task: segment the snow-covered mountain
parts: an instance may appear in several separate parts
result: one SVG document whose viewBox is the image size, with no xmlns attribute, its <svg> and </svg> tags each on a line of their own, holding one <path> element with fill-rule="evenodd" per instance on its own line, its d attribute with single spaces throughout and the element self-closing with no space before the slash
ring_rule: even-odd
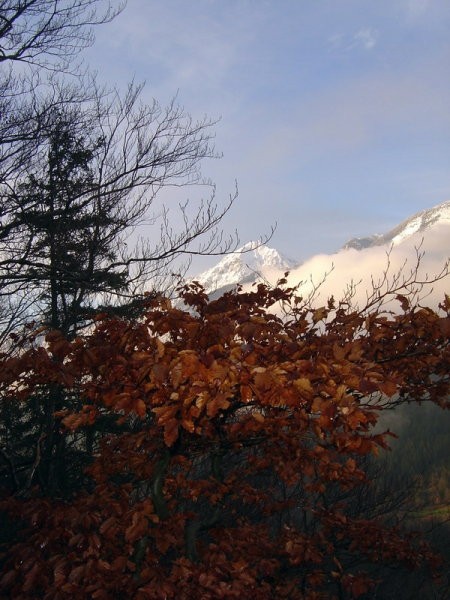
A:
<svg viewBox="0 0 450 600">
<path fill-rule="evenodd" d="M 353 248 L 357 250 L 361 250 L 366 248 L 388 244 L 398 245 L 416 233 L 424 233 L 434 225 L 439 224 L 450 224 L 450 201 L 448 201 L 417 213 L 404 221 L 386 234 L 376 234 L 366 237 L 357 237 L 350 240 L 344 245 L 344 249 Z"/>
<path fill-rule="evenodd" d="M 283 257 L 276 249 L 250 242 L 234 253 L 226 256 L 215 266 L 193 278 L 201 283 L 212 299 L 240 284 L 248 289 L 251 283 L 260 280 L 267 280 L 273 285 L 286 271 L 290 271 L 289 284 L 294 285 L 301 282 L 303 294 L 308 294 L 320 281 L 320 301 L 332 295 L 338 298 L 343 297 L 349 284 L 359 282 L 359 291 L 363 302 L 367 290 L 371 289 L 374 281 L 383 280 L 387 272 L 388 278 L 403 270 L 407 274 L 417 264 L 417 246 L 425 253 L 420 262 L 419 279 L 430 280 L 440 273 L 450 256 L 450 200 L 430 209 L 422 211 L 412 216 L 387 233 L 352 239 L 342 248 L 333 254 L 322 254 L 314 256 L 303 262 L 296 262 Z M 434 284 L 432 301 L 437 304 L 448 293 L 449 277 Z"/>
<path fill-rule="evenodd" d="M 192 279 L 200 282 L 207 292 L 214 295 L 219 295 L 232 288 L 239 283 L 250 283 L 260 278 L 269 278 L 273 272 L 287 271 L 295 267 L 297 263 L 283 256 L 276 250 L 265 245 L 259 245 L 255 242 L 249 242 L 231 254 L 226 255 L 218 264 Z"/>
</svg>

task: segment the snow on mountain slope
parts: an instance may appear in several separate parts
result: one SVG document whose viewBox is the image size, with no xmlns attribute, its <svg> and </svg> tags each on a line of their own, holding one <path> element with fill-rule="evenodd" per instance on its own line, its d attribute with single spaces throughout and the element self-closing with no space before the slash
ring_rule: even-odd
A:
<svg viewBox="0 0 450 600">
<path fill-rule="evenodd" d="M 289 284 L 304 282 L 301 289 L 304 296 L 328 274 L 319 290 L 318 303 L 322 302 L 332 295 L 337 299 L 343 298 L 350 287 L 356 285 L 354 301 L 361 306 L 365 304 L 367 297 L 373 289 L 373 285 L 382 282 L 380 292 L 384 292 L 396 277 L 398 284 L 409 277 L 416 267 L 419 254 L 420 260 L 416 279 L 420 281 L 430 281 L 442 272 L 450 257 L 450 202 L 446 202 L 427 210 L 417 213 L 386 234 L 362 238 L 365 243 L 348 244 L 341 250 L 331 255 L 320 255 L 313 257 L 291 272 Z M 430 285 L 426 283 L 420 291 L 420 285 L 410 285 L 409 290 L 415 289 L 419 292 L 416 300 L 428 306 L 436 307 L 450 291 L 450 275 Z"/>
<path fill-rule="evenodd" d="M 388 279 L 392 279 L 401 269 L 405 276 L 415 267 L 417 259 L 417 248 L 424 252 L 418 274 L 421 279 L 431 278 L 441 271 L 450 256 L 450 201 L 441 204 L 412 216 L 386 234 L 376 235 L 365 238 L 355 238 L 334 254 L 315 255 L 303 263 L 296 263 L 281 256 L 275 249 L 264 246 L 251 250 L 256 245 L 251 243 L 245 245 L 236 253 L 224 257 L 216 266 L 193 278 L 201 283 L 213 298 L 242 282 L 246 290 L 261 276 L 273 284 L 289 269 L 289 284 L 294 285 L 302 281 L 301 294 L 305 297 L 327 275 L 316 295 L 316 300 L 319 304 L 332 295 L 338 299 L 342 298 L 350 286 L 357 283 L 356 301 L 363 305 L 368 291 L 372 290 L 372 283 L 382 280 L 389 264 Z M 450 290 L 450 276 L 425 289 L 420 297 L 430 294 L 424 301 L 428 306 L 436 306 Z"/>
<path fill-rule="evenodd" d="M 231 254 L 226 255 L 218 264 L 195 277 L 193 279 L 201 283 L 208 293 L 219 292 L 223 292 L 239 283 L 244 283 L 253 282 L 261 276 L 269 278 L 271 273 L 289 270 L 297 265 L 293 261 L 284 257 L 276 250 L 265 245 L 258 246 L 256 242 L 249 242 Z"/>
<path fill-rule="evenodd" d="M 450 223 L 450 201 L 448 201 L 428 209 L 415 214 L 397 226 L 386 234 L 375 234 L 371 236 L 351 239 L 345 244 L 344 248 L 348 249 L 353 248 L 357 250 L 361 250 L 365 248 L 390 244 L 397 245 L 417 233 L 424 233 L 431 227 L 438 224 Z"/>
</svg>

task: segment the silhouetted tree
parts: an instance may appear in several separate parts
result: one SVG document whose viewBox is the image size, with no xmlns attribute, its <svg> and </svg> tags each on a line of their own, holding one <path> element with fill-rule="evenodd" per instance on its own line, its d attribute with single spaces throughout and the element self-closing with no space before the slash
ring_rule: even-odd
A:
<svg viewBox="0 0 450 600">
<path fill-rule="evenodd" d="M 192 254 L 221 254 L 237 245 L 233 238 L 224 239 L 217 226 L 234 199 L 232 195 L 221 209 L 215 202 L 214 186 L 202 178 L 200 167 L 203 159 L 216 156 L 212 144 L 212 120 L 194 121 L 174 100 L 165 107 L 142 102 L 142 86 L 131 83 L 125 93 L 105 89 L 72 65 L 79 51 L 92 41 L 90 26 L 111 20 L 123 6 L 117 3 L 114 8 L 98 0 L 33 0 L 21 1 L 0 3 L 0 70 L 4 76 L 0 84 L 0 342 L 3 350 L 12 350 L 19 337 L 10 333 L 28 322 L 53 327 L 71 339 L 92 320 L 100 308 L 135 317 L 142 308 L 146 291 L 166 289 L 173 260 Z M 26 410 L 9 401 L 8 393 L 0 401 L 4 425 L 0 434 L 1 450 L 8 465 L 19 465 L 11 482 L 13 487 L 35 482 L 48 492 L 61 493 L 73 488 L 69 474 L 78 473 L 85 457 L 89 460 L 99 429 L 112 429 L 104 424 L 71 446 L 61 434 L 54 412 L 78 407 L 78 396 L 49 381 L 39 389 Z M 195 186 L 206 189 L 207 197 L 192 203 L 183 201 L 174 220 L 169 212 L 167 193 L 162 201 L 159 193 L 169 187 Z M 34 473 L 20 482 L 23 469 Z"/>
<path fill-rule="evenodd" d="M 125 2 L 113 2 L 101 0 L 15 0 L 0 0 L 0 63 L 16 62 L 58 71 L 64 70 L 79 53 L 83 49 L 92 44 L 93 40 L 92 27 L 112 20 L 125 7 Z"/>
<path fill-rule="evenodd" d="M 0 281 L 0 343 L 20 323 L 33 318 L 46 321 L 67 332 L 83 325 L 92 308 L 101 304 L 118 304 L 118 296 L 129 306 L 140 305 L 135 293 L 141 293 L 147 284 L 154 288 L 165 287 L 173 259 L 192 254 L 220 254 L 236 246 L 234 239 L 223 240 L 217 226 L 232 202 L 233 196 L 221 208 L 215 203 L 214 190 L 200 175 L 200 161 L 215 155 L 212 145 L 212 120 L 195 121 L 173 100 L 164 108 L 155 101 L 149 104 L 142 103 L 142 86 L 131 84 L 125 93 L 101 88 L 93 78 L 80 72 L 74 62 L 80 51 L 92 42 L 92 26 L 110 21 L 122 10 L 124 3 L 98 0 L 6 0 L 0 3 Z M 164 188 L 186 185 L 206 185 L 207 197 L 190 203 L 183 200 L 169 216 L 168 195 L 161 202 L 159 193 Z"/>
<path fill-rule="evenodd" d="M 159 205 L 160 214 L 156 238 L 153 234 L 158 217 L 151 213 L 159 192 L 166 187 L 202 183 L 199 166 L 202 159 L 215 156 L 211 144 L 210 121 L 194 122 L 175 102 L 162 109 L 156 101 L 150 106 L 140 104 L 141 87 L 130 86 L 124 98 L 117 93 L 104 96 L 100 91 L 95 103 L 82 107 L 63 106 L 48 113 L 37 152 L 14 178 L 0 187 L 3 201 L 1 217 L 0 238 L 2 295 L 29 306 L 21 313 L 38 319 L 41 314 L 46 322 L 68 334 L 83 326 L 97 305 L 132 301 L 135 305 L 146 284 L 154 289 L 161 285 L 171 262 L 182 255 L 223 253 L 233 246 L 232 238 L 224 241 L 217 227 L 234 198 L 221 209 L 215 203 L 214 194 L 194 207 L 187 204 L 180 206 L 181 226 L 177 232 L 170 222 L 167 207 Z M 142 228 L 134 241 L 129 237 L 135 228 Z"/>
</svg>

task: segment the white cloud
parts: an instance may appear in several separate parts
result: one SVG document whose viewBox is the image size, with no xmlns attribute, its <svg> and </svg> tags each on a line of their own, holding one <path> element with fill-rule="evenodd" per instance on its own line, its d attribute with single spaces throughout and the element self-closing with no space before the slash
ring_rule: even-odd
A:
<svg viewBox="0 0 450 600">
<path fill-rule="evenodd" d="M 378 38 L 378 33 L 376 30 L 369 28 L 363 28 L 356 32 L 353 37 L 355 45 L 364 47 L 367 50 L 371 50 L 376 45 Z"/>
<path fill-rule="evenodd" d="M 333 49 L 344 51 L 349 51 L 361 48 L 365 50 L 371 50 L 376 46 L 379 36 L 379 32 L 375 29 L 368 27 L 363 27 L 351 35 L 347 35 L 340 33 L 336 33 L 328 38 L 328 42 Z"/>
<path fill-rule="evenodd" d="M 305 297 L 325 278 L 319 288 L 314 302 L 316 306 L 325 304 L 332 295 L 337 300 L 342 299 L 351 285 L 356 285 L 353 302 L 361 308 L 365 306 L 367 295 L 373 288 L 373 283 L 386 281 L 381 288 L 382 293 L 400 272 L 400 282 L 414 272 L 417 261 L 417 252 L 424 252 L 417 273 L 417 280 L 422 281 L 431 280 L 441 272 L 450 254 L 449 240 L 450 226 L 445 224 L 433 226 L 428 232 L 414 235 L 392 249 L 388 257 L 389 246 L 374 247 L 359 251 L 353 249 L 343 250 L 331 255 L 324 254 L 316 255 L 291 272 L 289 278 L 289 284 L 294 285 L 303 282 L 299 292 Z M 419 290 L 415 301 L 422 305 L 437 308 L 438 303 L 444 300 L 445 293 L 448 293 L 449 276 L 432 284 L 418 285 L 411 288 Z M 273 273 L 270 279 L 274 283 L 283 273 Z M 399 307 L 397 302 L 389 308 Z"/>
</svg>

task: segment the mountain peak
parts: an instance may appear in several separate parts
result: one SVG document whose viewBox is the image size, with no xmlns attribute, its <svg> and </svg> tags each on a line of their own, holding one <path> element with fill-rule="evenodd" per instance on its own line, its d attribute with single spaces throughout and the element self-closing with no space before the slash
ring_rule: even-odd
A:
<svg viewBox="0 0 450 600">
<path fill-rule="evenodd" d="M 407 249 L 408 244 L 402 244 L 417 233 L 429 241 L 444 240 L 442 245 L 443 263 L 448 255 L 448 236 L 447 231 L 450 227 L 450 200 L 429 209 L 418 212 L 387 233 L 352 239 L 342 248 L 332 255 L 326 256 L 319 255 L 303 263 L 303 272 L 300 268 L 295 275 L 303 281 L 320 279 L 329 268 L 332 260 L 341 265 L 341 272 L 337 266 L 333 279 L 338 287 L 347 276 L 349 268 L 348 255 L 345 250 L 351 248 L 359 250 L 392 245 L 396 247 Z M 209 296 L 215 298 L 232 289 L 238 284 L 251 284 L 261 278 L 273 283 L 279 279 L 285 271 L 293 271 L 301 266 L 300 261 L 295 262 L 283 256 L 275 249 L 257 242 L 248 242 L 232 253 L 225 255 L 215 266 L 192 278 L 202 284 Z M 369 252 L 361 260 L 361 265 L 368 258 Z"/>
<path fill-rule="evenodd" d="M 346 243 L 343 248 L 347 249 L 351 248 L 361 250 L 366 248 L 388 244 L 397 245 L 401 243 L 416 233 L 424 232 L 432 226 L 441 223 L 450 224 L 450 200 L 428 209 L 416 213 L 385 234 L 376 234 L 366 237 L 359 237 L 353 238 Z"/>
<path fill-rule="evenodd" d="M 220 291 L 223 292 L 233 287 L 237 284 L 253 280 L 259 275 L 265 276 L 269 271 L 276 270 L 288 270 L 296 266 L 295 262 L 281 255 L 278 251 L 263 244 L 259 244 L 251 241 L 245 244 L 234 252 L 226 255 L 220 260 L 218 264 L 204 272 L 194 279 L 203 285 L 203 286 L 208 293 Z"/>
</svg>

